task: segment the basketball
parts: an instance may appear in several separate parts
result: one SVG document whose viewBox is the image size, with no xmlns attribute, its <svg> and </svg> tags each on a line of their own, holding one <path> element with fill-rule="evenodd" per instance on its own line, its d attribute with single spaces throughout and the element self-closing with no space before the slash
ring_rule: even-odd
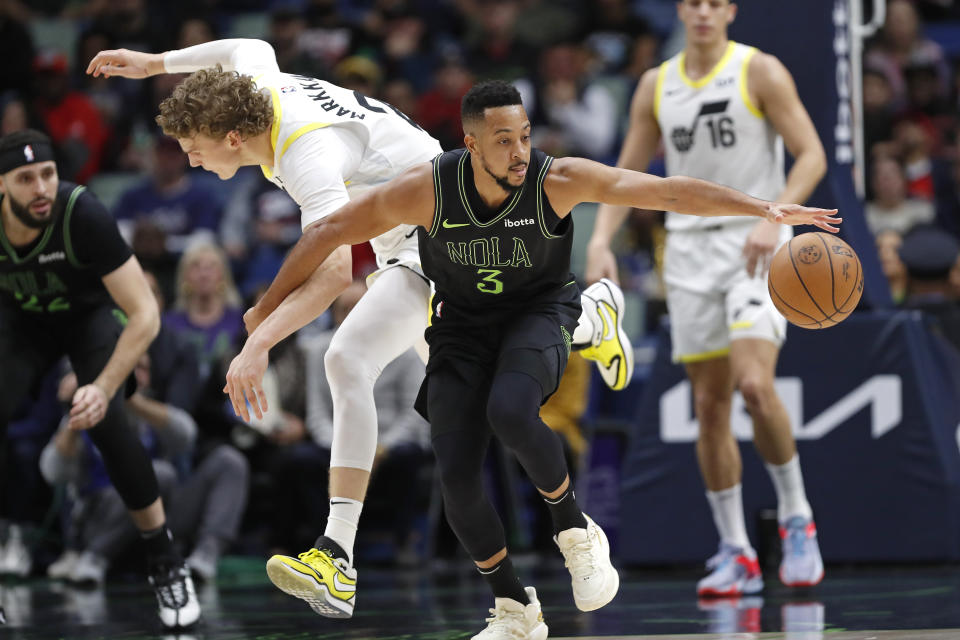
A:
<svg viewBox="0 0 960 640">
<path fill-rule="evenodd" d="M 860 261 L 853 249 L 841 238 L 825 232 L 811 232 L 796 236 L 782 246 L 774 256 L 769 269 L 768 288 L 776 309 L 792 324 L 807 329 L 820 329 L 830 327 L 845 319 L 856 307 L 861 297 L 863 288 L 863 275 Z"/>
</svg>

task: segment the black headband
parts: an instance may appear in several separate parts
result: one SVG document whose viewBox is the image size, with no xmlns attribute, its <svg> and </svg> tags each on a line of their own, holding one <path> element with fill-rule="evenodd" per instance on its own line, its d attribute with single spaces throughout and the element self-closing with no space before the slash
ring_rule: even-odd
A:
<svg viewBox="0 0 960 640">
<path fill-rule="evenodd" d="M 45 141 L 34 141 L 36 142 L 26 143 L 0 152 L 0 175 L 29 164 L 55 160 L 53 149 L 50 143 Z"/>
</svg>

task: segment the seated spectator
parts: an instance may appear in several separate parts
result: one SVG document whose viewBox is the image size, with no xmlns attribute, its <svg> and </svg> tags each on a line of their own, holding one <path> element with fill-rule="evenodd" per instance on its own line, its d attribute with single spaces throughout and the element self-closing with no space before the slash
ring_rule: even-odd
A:
<svg viewBox="0 0 960 640">
<path fill-rule="evenodd" d="M 45 50 L 34 59 L 33 69 L 35 74 L 33 107 L 56 146 L 58 153 L 58 170 L 61 179 L 85 183 L 101 169 L 103 151 L 110 134 L 96 106 L 86 94 L 70 89 L 67 59 L 63 53 Z"/>
<path fill-rule="evenodd" d="M 218 234 L 222 213 L 222 206 L 218 194 L 203 181 L 198 180 L 187 171 L 187 158 L 174 138 L 158 135 L 154 140 L 150 176 L 121 195 L 114 209 L 114 215 L 125 238 L 130 241 L 135 237 L 137 227 L 147 225 L 161 230 L 165 237 L 165 245 L 162 249 L 168 254 L 180 255 L 191 241 L 202 239 L 212 240 Z M 144 256 L 155 260 L 161 256 Z"/>
<path fill-rule="evenodd" d="M 463 96 L 473 83 L 473 77 L 460 58 L 455 56 L 445 58 L 435 73 L 433 87 L 419 98 L 416 120 L 435 138 L 439 141 L 443 149 L 450 150 L 463 146 L 463 130 L 460 120 L 460 104 Z"/>
<path fill-rule="evenodd" d="M 909 65 L 923 65 L 932 66 L 936 69 L 941 93 L 945 94 L 949 81 L 949 69 L 942 49 L 938 44 L 924 37 L 920 20 L 915 5 L 909 0 L 891 0 L 887 6 L 885 23 L 880 38 L 868 48 L 864 59 L 868 65 L 881 70 L 887 76 L 894 94 L 894 99 L 898 106 L 906 105 L 907 93 L 904 71 Z"/>
<path fill-rule="evenodd" d="M 374 462 L 364 519 L 372 524 L 367 530 L 379 529 L 386 531 L 397 548 L 404 548 L 410 543 L 412 521 L 418 497 L 414 481 L 427 458 L 429 427 L 412 407 L 424 375 L 423 363 L 411 349 L 388 365 L 374 387 L 378 425 L 378 449 Z M 303 438 L 288 445 L 280 451 L 274 467 L 277 489 L 274 526 L 281 539 L 276 540 L 280 548 L 297 548 L 312 541 L 326 517 L 327 504 L 326 493 L 333 419 L 332 399 L 325 373 L 324 358 L 335 328 L 303 345 L 306 351 L 306 432 Z M 356 281 L 333 303 L 332 310 L 335 327 L 340 324 L 366 290 L 362 283 Z M 290 521 L 293 514 L 298 521 Z"/>
<path fill-rule="evenodd" d="M 236 266 L 242 295 L 247 298 L 252 297 L 253 292 L 264 283 L 270 283 L 278 271 L 287 253 L 301 236 L 300 208 L 286 191 L 276 189 L 274 185 L 256 176 L 252 179 L 240 181 L 229 201 L 221 229 L 221 236 L 227 253 Z"/>
<path fill-rule="evenodd" d="M 960 240 L 960 129 L 953 131 L 951 144 L 937 164 L 934 174 L 936 210 L 936 223 Z"/>
<path fill-rule="evenodd" d="M 189 413 L 193 410 L 196 400 L 200 371 L 197 351 L 184 335 L 175 330 L 167 322 L 162 322 L 158 334 L 148 348 L 147 353 L 149 357 L 151 388 L 164 401 Z M 166 307 L 166 302 L 154 273 L 145 270 L 144 275 L 157 301 L 159 310 L 162 315 Z"/>
<path fill-rule="evenodd" d="M 179 474 L 191 454 L 197 435 L 197 426 L 190 414 L 175 406 L 152 397 L 149 356 L 144 355 L 134 371 L 139 389 L 128 400 L 128 407 L 144 442 L 154 458 L 154 467 L 168 514 L 169 526 L 179 540 L 191 544 L 192 550 L 185 560 L 197 578 L 209 580 L 216 576 L 218 558 L 236 536 L 245 506 L 249 473 L 245 458 L 227 445 L 216 449 L 193 469 Z M 47 571 L 54 577 L 81 583 L 102 583 L 112 562 L 137 540 L 137 532 L 128 518 L 120 496 L 110 484 L 96 449 L 83 432 L 67 429 L 64 424 L 44 449 L 40 462 L 42 474 L 52 485 L 67 484 L 76 499 L 71 520 L 74 531 L 68 536 L 73 546 Z M 76 377 L 68 373 L 60 387 L 60 400 L 71 398 L 76 386 Z"/>
<path fill-rule="evenodd" d="M 163 323 L 186 337 L 196 350 L 201 373 L 201 381 L 206 380 L 214 367 L 237 352 L 244 329 L 240 297 L 234 285 L 227 261 L 221 249 L 212 244 L 202 243 L 193 246 L 184 253 L 179 263 L 176 281 L 176 296 L 174 309 L 163 314 Z"/>
<path fill-rule="evenodd" d="M 932 318 L 934 329 L 960 350 L 960 305 L 951 282 L 951 273 L 957 264 L 960 253 L 960 244 L 948 233 L 932 225 L 917 226 L 904 236 L 899 252 L 907 273 L 906 295 L 903 307 L 922 310 Z"/>
<path fill-rule="evenodd" d="M 882 157 L 874 160 L 872 176 L 873 200 L 866 203 L 866 218 L 868 226 L 874 235 L 887 229 L 903 234 L 916 224 L 932 222 L 935 214 L 932 204 L 926 201 L 907 198 L 906 183 L 901 165 L 894 158 Z"/>
<path fill-rule="evenodd" d="M 0 95 L 0 136 L 30 128 L 42 130 L 42 126 L 21 93 L 14 91 L 6 91 Z"/>
<path fill-rule="evenodd" d="M 932 201 L 934 194 L 932 149 L 935 143 L 933 138 L 939 135 L 928 118 L 922 115 L 911 119 L 902 119 L 894 127 L 894 140 L 906 182 L 906 192 L 908 197 Z"/>
<path fill-rule="evenodd" d="M 540 56 L 538 76 L 516 82 L 533 125 L 534 145 L 553 156 L 574 155 L 603 161 L 611 159 L 619 125 L 616 100 L 609 89 L 590 77 L 587 66 L 588 53 L 582 45 L 570 43 L 562 43 L 546 48 Z"/>
<path fill-rule="evenodd" d="M 56 429 L 63 412 L 55 397 L 59 371 L 53 370 L 43 377 L 33 397 L 26 399 L 6 428 L 5 437 L 0 443 L 0 519 L 6 537 L 0 545 L 0 576 L 27 577 L 31 573 L 35 548 L 38 542 L 36 533 L 50 506 L 52 497 L 40 474 L 38 464 L 43 447 Z"/>
<path fill-rule="evenodd" d="M 898 305 L 902 304 L 906 295 L 907 279 L 907 272 L 899 253 L 902 242 L 902 235 L 898 232 L 890 229 L 878 232 L 875 238 L 879 258 L 882 270 L 888 282 L 894 304 Z"/>
</svg>

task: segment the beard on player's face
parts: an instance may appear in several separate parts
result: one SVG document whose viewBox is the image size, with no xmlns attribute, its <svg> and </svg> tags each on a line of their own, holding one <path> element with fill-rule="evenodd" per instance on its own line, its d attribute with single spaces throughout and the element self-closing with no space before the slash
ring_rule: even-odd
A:
<svg viewBox="0 0 960 640">
<path fill-rule="evenodd" d="M 48 226 L 53 221 L 54 202 L 51 198 L 39 197 L 32 200 L 28 204 L 23 204 L 7 192 L 6 196 L 13 214 L 22 224 L 32 229 L 42 229 Z M 43 214 L 35 215 L 30 211 L 30 207 L 35 204 L 41 204 L 49 202 L 49 206 Z"/>
<path fill-rule="evenodd" d="M 523 183 L 516 185 L 511 184 L 509 180 L 509 175 L 501 176 L 496 175 L 490 168 L 484 160 L 482 163 L 484 169 L 488 174 L 489 176 L 493 178 L 501 189 L 509 195 L 516 193 L 521 187 Z M 526 163 L 518 163 L 521 165 Z"/>
</svg>

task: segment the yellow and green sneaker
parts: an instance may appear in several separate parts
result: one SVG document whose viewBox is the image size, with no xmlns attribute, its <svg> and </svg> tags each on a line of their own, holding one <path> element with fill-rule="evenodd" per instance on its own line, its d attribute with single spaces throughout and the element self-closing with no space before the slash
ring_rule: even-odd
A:
<svg viewBox="0 0 960 640">
<path fill-rule="evenodd" d="M 312 548 L 309 551 L 299 554 L 297 558 L 281 555 L 274 555 L 268 561 L 266 567 L 268 575 L 273 584 L 286 593 L 306 601 L 316 613 L 329 618 L 352 618 L 356 597 L 357 571 L 343 559 L 334 555 L 331 550 Z"/>
<path fill-rule="evenodd" d="M 624 297 L 619 287 L 608 279 L 604 278 L 583 291 L 581 298 L 583 309 L 593 322 L 594 332 L 592 343 L 579 351 L 583 358 L 595 361 L 605 383 L 613 390 L 621 390 L 626 387 L 632 377 L 634 366 L 634 356 L 631 343 L 622 326 L 622 318 L 624 311 Z"/>
</svg>

